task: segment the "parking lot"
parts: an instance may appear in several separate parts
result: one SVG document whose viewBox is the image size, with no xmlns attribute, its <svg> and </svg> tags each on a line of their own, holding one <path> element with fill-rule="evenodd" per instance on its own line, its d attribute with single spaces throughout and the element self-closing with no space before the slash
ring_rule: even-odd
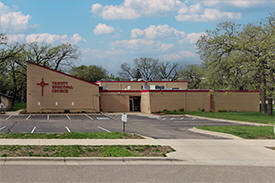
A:
<svg viewBox="0 0 275 183">
<path fill-rule="evenodd" d="M 49 115 L 45 114 L 36 114 L 34 115 L 0 115 L 0 133 L 53 133 L 76 132 L 109 132 L 122 131 L 121 115 L 115 114 L 108 115 L 100 114 L 76 114 L 78 115 L 70 114 L 53 114 Z M 126 124 L 126 132 L 135 133 L 153 138 L 162 138 L 171 139 L 175 138 L 186 139 L 216 139 L 219 137 L 210 136 L 191 132 L 187 129 L 202 125 L 237 125 L 233 123 L 212 121 L 213 120 L 206 120 L 181 116 L 149 117 L 134 115 L 128 115 L 128 120 Z"/>
</svg>

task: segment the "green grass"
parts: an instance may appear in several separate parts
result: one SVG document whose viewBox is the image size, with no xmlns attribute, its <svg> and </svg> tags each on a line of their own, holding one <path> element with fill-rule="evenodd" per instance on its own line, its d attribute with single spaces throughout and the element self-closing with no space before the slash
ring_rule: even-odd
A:
<svg viewBox="0 0 275 183">
<path fill-rule="evenodd" d="M 104 132 L 79 132 L 72 132 L 70 133 L 55 134 L 39 133 L 35 133 L 31 134 L 27 133 L 16 133 L 4 134 L 0 134 L 0 138 L 10 138 L 31 139 L 128 139 L 143 138 L 139 136 L 134 134 L 130 134 L 117 132 L 110 132 L 112 133 Z"/>
<path fill-rule="evenodd" d="M 267 124 L 271 124 L 275 123 L 275 115 L 271 116 L 266 115 L 259 112 L 186 112 L 185 114 L 207 117 L 224 119 L 233 120 L 243 121 L 252 122 L 262 123 Z"/>
<path fill-rule="evenodd" d="M 124 148 L 120 147 L 122 146 L 104 146 L 103 148 L 99 150 L 100 152 L 100 156 L 105 157 L 133 157 L 138 156 L 137 154 L 130 152 L 128 149 Z"/>
<path fill-rule="evenodd" d="M 22 109 L 26 109 L 26 103 L 14 103 L 15 104 L 11 107 L 13 108 L 11 108 L 7 111 L 16 111 Z"/>
<path fill-rule="evenodd" d="M 254 122 L 268 124 L 274 124 L 275 122 L 275 115 L 271 116 L 266 115 L 259 112 L 203 112 L 199 111 L 195 112 L 187 112 L 173 111 L 169 111 L 165 110 L 167 111 L 163 111 L 159 114 L 168 114 L 181 115 L 188 114 L 192 115 L 205 117 L 214 118 L 224 119 L 241 121 Z"/>
<path fill-rule="evenodd" d="M 17 145 L 0 145 L 0 157 L 31 157 L 35 156 L 40 157 L 135 157 L 152 156 L 157 157 L 166 156 L 167 153 L 176 151 L 169 146 L 161 146 L 139 145 L 108 145 L 94 146 L 72 145 L 52 145 L 54 146 L 44 145 L 40 146 L 34 145 L 25 145 L 21 146 Z M 143 149 L 143 151 L 137 150 L 138 149 Z"/>
<path fill-rule="evenodd" d="M 199 126 L 195 128 L 204 130 L 226 133 L 241 137 L 247 139 L 275 139 L 275 135 L 273 132 L 273 127 L 271 126 L 229 126 Z"/>
</svg>

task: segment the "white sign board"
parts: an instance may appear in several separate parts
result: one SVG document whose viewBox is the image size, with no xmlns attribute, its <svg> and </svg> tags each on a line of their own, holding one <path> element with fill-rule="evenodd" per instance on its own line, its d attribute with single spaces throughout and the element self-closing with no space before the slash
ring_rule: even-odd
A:
<svg viewBox="0 0 275 183">
<path fill-rule="evenodd" d="M 0 103 L 0 109 L 2 109 L 6 108 L 4 104 L 2 103 Z"/>
<path fill-rule="evenodd" d="M 120 119 L 124 122 L 127 122 L 127 114 L 122 114 L 122 119 Z"/>
</svg>

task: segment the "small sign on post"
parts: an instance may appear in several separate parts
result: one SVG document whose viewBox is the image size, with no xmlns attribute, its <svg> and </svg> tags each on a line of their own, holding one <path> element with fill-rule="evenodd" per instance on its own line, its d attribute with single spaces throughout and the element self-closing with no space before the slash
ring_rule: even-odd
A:
<svg viewBox="0 0 275 183">
<path fill-rule="evenodd" d="M 122 119 L 121 119 L 123 123 L 123 133 L 125 133 L 125 125 L 127 121 L 127 114 L 123 113 L 122 115 Z"/>
</svg>

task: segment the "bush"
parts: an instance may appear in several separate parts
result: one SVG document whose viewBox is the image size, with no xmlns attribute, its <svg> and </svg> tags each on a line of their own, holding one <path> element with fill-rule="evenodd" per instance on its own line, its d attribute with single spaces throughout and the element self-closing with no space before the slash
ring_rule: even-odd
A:
<svg viewBox="0 0 275 183">
<path fill-rule="evenodd" d="M 81 110 L 81 113 L 85 113 L 87 112 L 83 110 L 82 112 Z"/>
<path fill-rule="evenodd" d="M 226 110 L 218 109 L 218 112 L 229 112 Z"/>
<path fill-rule="evenodd" d="M 65 113 L 70 113 L 70 110 L 69 109 L 65 109 L 64 112 Z"/>
<path fill-rule="evenodd" d="M 181 112 L 184 112 L 184 108 L 182 108 L 178 110 Z"/>
</svg>

